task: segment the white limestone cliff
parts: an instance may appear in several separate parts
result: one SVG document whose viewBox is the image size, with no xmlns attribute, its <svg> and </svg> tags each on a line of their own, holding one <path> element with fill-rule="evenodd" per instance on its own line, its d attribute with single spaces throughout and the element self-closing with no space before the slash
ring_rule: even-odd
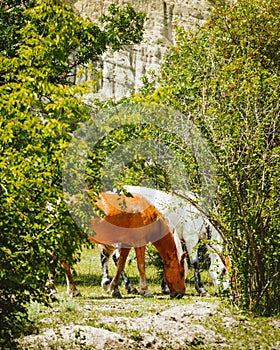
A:
<svg viewBox="0 0 280 350">
<path fill-rule="evenodd" d="M 157 71 L 158 68 L 168 50 L 168 47 L 174 43 L 175 37 L 175 24 L 183 25 L 187 29 L 195 29 L 202 24 L 208 17 L 211 9 L 213 5 L 213 1 L 207 0 L 176 0 L 172 1 L 152 0 L 146 0 L 140 1 L 132 0 L 128 1 L 124 0 L 86 0 L 72 1 L 76 9 L 83 15 L 95 21 L 104 13 L 112 2 L 122 6 L 129 3 L 133 5 L 135 9 L 145 12 L 148 17 L 146 21 L 144 39 L 141 44 L 127 47 L 119 52 L 107 52 L 101 57 L 100 64 L 102 75 L 98 96 L 103 99 L 110 98 L 118 99 L 124 96 L 129 95 L 131 91 L 138 91 L 142 84 L 141 78 L 151 70 Z"/>
</svg>

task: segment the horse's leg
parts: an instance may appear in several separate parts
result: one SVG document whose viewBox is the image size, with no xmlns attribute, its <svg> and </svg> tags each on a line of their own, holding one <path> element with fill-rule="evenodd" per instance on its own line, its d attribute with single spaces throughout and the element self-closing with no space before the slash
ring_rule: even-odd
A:
<svg viewBox="0 0 280 350">
<path fill-rule="evenodd" d="M 119 280 L 121 276 L 121 274 L 124 269 L 127 258 L 128 255 L 131 249 L 132 248 L 121 248 L 120 251 L 120 255 L 118 260 L 116 273 L 113 279 L 110 284 L 109 288 L 109 292 L 110 292 L 112 296 L 121 298 L 121 294 L 118 288 Z"/>
<path fill-rule="evenodd" d="M 77 289 L 72 276 L 70 264 L 65 262 L 63 262 L 62 265 L 65 270 L 66 273 L 67 289 L 68 294 L 73 297 L 81 295 L 80 294 L 80 293 L 78 289 Z"/>
<path fill-rule="evenodd" d="M 146 278 L 145 267 L 145 251 L 146 247 L 144 245 L 143 247 L 139 247 L 135 248 L 136 256 L 137 260 L 137 264 L 139 273 L 139 278 L 140 278 L 139 282 L 140 294 L 144 296 L 145 297 L 153 297 L 152 293 L 148 290 L 147 282 Z"/>
<path fill-rule="evenodd" d="M 49 292 L 49 295 L 53 296 L 58 293 L 57 292 L 54 281 L 54 273 L 50 273 L 52 272 L 48 273 L 48 278 L 46 284 L 46 286 Z"/>
<path fill-rule="evenodd" d="M 54 252 L 52 252 L 51 255 L 52 259 L 50 265 L 50 271 L 48 274 L 48 278 L 46 283 L 46 287 L 49 292 L 49 295 L 53 297 L 57 292 L 55 284 L 55 278 L 57 262 L 56 256 Z"/>
<path fill-rule="evenodd" d="M 194 270 L 195 287 L 197 292 L 200 296 L 208 296 L 209 294 L 205 287 L 204 286 L 201 279 L 199 264 L 198 255 L 198 250 L 197 250 L 193 252 L 192 252 L 190 256 L 191 265 L 193 266 Z"/>
<path fill-rule="evenodd" d="M 128 294 L 138 294 L 138 292 L 136 288 L 131 284 L 129 279 L 124 270 L 123 270 L 121 274 L 121 278 L 122 276 L 124 286 Z M 120 253 L 119 249 L 117 249 L 113 252 L 112 257 L 112 258 L 116 266 L 117 266 Z"/>
<path fill-rule="evenodd" d="M 100 245 L 100 251 L 101 251 L 100 255 L 101 263 L 102 277 L 101 284 L 102 288 L 107 292 L 110 284 L 110 281 L 108 269 L 109 259 L 113 252 L 114 251 L 114 247 L 105 245 Z"/>
<path fill-rule="evenodd" d="M 198 235 L 196 233 L 192 234 L 189 233 L 184 235 L 184 239 L 190 260 L 191 266 L 193 267 L 194 271 L 195 288 L 197 292 L 200 296 L 204 296 L 208 295 L 208 291 L 205 288 L 203 284 L 201 279 L 199 262 L 198 255 L 198 249 L 196 248 L 197 242 L 198 244 L 199 239 Z"/>
<path fill-rule="evenodd" d="M 212 280 L 213 284 L 216 289 L 216 292 L 223 292 L 229 289 L 230 284 L 229 277 L 227 269 L 225 265 L 222 261 L 221 259 L 211 246 L 207 246 L 211 264 L 210 262 L 209 274 Z"/>
<path fill-rule="evenodd" d="M 170 291 L 167 284 L 165 279 L 163 275 L 163 277 L 161 281 L 161 289 L 163 294 L 170 294 Z"/>
</svg>

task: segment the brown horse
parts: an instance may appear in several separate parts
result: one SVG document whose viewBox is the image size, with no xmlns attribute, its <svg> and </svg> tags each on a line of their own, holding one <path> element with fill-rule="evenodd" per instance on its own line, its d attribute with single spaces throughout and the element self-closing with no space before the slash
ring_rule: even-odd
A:
<svg viewBox="0 0 280 350">
<path fill-rule="evenodd" d="M 147 296 L 152 294 L 148 290 L 145 272 L 145 247 L 147 243 L 151 242 L 158 251 L 162 258 L 164 263 L 164 275 L 172 298 L 177 297 L 181 297 L 185 294 L 184 271 L 184 262 L 185 254 L 178 258 L 177 251 L 173 236 L 167 223 L 155 207 L 140 195 L 136 195 L 132 198 L 117 194 L 102 193 L 95 205 L 104 213 L 104 217 L 92 218 L 90 224 L 91 229 L 96 233 L 88 236 L 89 240 L 93 242 L 107 245 L 110 244 L 121 243 L 120 255 L 115 276 L 111 282 L 109 287 L 109 291 L 112 296 L 121 296 L 118 287 L 119 281 L 121 274 L 124 269 L 127 257 L 132 247 L 135 249 L 140 280 L 140 294 Z M 65 263 L 63 265 L 66 271 L 67 278 L 68 292 L 72 295 L 77 295 L 78 291 L 73 280 L 69 264 Z"/>
</svg>

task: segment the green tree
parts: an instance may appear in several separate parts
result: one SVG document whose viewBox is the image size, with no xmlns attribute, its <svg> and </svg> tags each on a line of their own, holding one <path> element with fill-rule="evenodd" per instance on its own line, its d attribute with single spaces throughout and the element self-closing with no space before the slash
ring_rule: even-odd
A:
<svg viewBox="0 0 280 350">
<path fill-rule="evenodd" d="M 280 19 L 279 14 L 280 0 L 242 0 L 235 2 L 229 1 L 216 5 L 207 23 L 195 32 L 188 32 L 178 27 L 176 44 L 166 58 L 159 75 L 153 83 L 146 83 L 143 92 L 147 99 L 158 100 L 176 107 L 192 119 L 202 132 L 217 162 L 217 209 L 213 211 L 211 217 L 221 229 L 227 243 L 232 260 L 233 297 L 236 303 L 252 310 L 266 314 L 279 313 L 280 287 L 280 269 L 279 256 L 280 252 L 279 209 L 280 142 L 279 137 L 280 48 L 279 33 Z M 149 96 L 156 82 L 160 87 Z"/>
<path fill-rule="evenodd" d="M 124 45 L 141 42 L 145 14 L 136 12 L 129 5 L 122 9 L 114 5 L 110 6 L 108 13 L 100 18 L 98 25 L 83 19 L 75 13 L 73 9 L 58 0 L 3 0 L 0 5 L 0 134 L 0 200 L 1 204 L 0 221 L 0 340 L 0 346 L 8 343 L 22 329 L 23 321 L 27 316 L 27 305 L 32 300 L 47 302 L 45 285 L 49 269 L 61 265 L 58 263 L 66 260 L 72 263 L 79 257 L 78 249 L 85 243 L 85 238 L 73 222 L 64 203 L 61 179 L 63 158 L 73 131 L 79 123 L 88 119 L 91 114 L 91 109 L 83 103 L 81 96 L 94 90 L 97 81 L 93 80 L 77 85 L 73 84 L 76 70 L 93 61 L 107 49 L 118 50 Z M 93 74 L 99 74 L 93 70 Z"/>
</svg>

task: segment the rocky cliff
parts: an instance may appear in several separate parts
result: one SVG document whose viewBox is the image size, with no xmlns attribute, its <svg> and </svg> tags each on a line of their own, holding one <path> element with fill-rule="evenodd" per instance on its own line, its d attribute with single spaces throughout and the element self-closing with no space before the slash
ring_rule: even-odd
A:
<svg viewBox="0 0 280 350">
<path fill-rule="evenodd" d="M 151 70 L 157 70 L 159 65 L 167 51 L 169 46 L 173 44 L 175 39 L 175 24 L 181 25 L 188 29 L 194 29 L 201 25 L 207 18 L 213 5 L 213 1 L 207 0 L 176 0 L 172 1 L 152 0 L 144 0 L 140 1 L 132 0 L 128 1 L 124 0 L 82 0 L 78 1 L 70 0 L 81 14 L 88 17 L 95 22 L 101 16 L 112 2 L 122 5 L 131 4 L 138 10 L 145 12 L 148 16 L 145 26 L 144 40 L 140 45 L 130 46 L 119 52 L 108 52 L 100 58 L 100 66 L 102 73 L 102 78 L 100 82 L 100 90 L 98 94 L 103 99 L 112 97 L 118 99 L 128 94 L 132 91 L 138 91 L 142 84 L 141 77 L 146 74 Z"/>
</svg>

